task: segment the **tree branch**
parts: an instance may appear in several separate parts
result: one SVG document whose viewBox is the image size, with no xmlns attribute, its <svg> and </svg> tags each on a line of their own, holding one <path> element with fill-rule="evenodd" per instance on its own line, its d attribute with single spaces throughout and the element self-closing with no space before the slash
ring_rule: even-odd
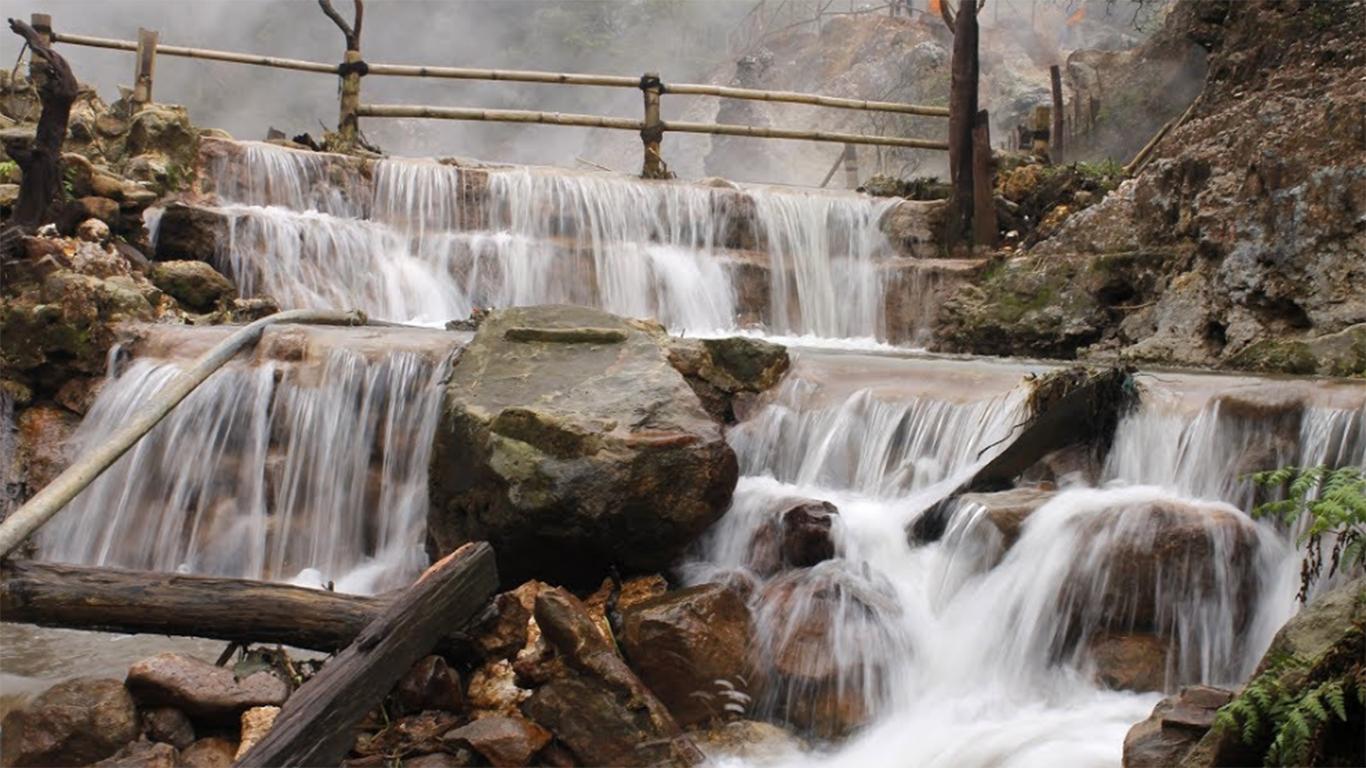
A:
<svg viewBox="0 0 1366 768">
<path fill-rule="evenodd" d="M 321 9 L 337 26 L 343 32 L 348 50 L 359 50 L 360 33 L 363 20 L 363 7 L 362 0 L 355 0 L 355 24 L 354 28 L 345 21 L 329 0 L 318 0 Z"/>
<path fill-rule="evenodd" d="M 39 85 L 39 95 L 42 108 L 32 145 L 26 149 L 7 147 L 7 151 L 20 167 L 22 174 L 20 193 L 13 210 L 12 223 L 26 230 L 36 229 L 47 216 L 48 210 L 61 188 L 60 165 L 61 149 L 66 136 L 70 112 L 78 93 L 78 83 L 67 61 L 52 48 L 32 26 L 21 20 L 9 18 L 10 29 L 24 39 L 35 56 L 45 64 L 45 75 Z"/>
</svg>

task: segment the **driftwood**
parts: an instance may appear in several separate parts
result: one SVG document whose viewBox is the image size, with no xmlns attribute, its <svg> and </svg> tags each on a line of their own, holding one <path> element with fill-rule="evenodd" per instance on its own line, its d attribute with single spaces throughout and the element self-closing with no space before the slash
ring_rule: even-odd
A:
<svg viewBox="0 0 1366 768">
<path fill-rule="evenodd" d="M 492 548 L 483 542 L 468 544 L 432 566 L 359 635 L 355 641 L 326 665 L 287 700 L 270 732 L 234 764 L 241 767 L 338 765 L 353 745 L 355 724 L 381 701 L 414 663 L 431 651 L 442 634 L 468 623 L 487 602 L 499 585 Z"/>
<path fill-rule="evenodd" d="M 345 647 L 389 604 L 387 598 L 358 596 L 259 581 L 206 576 L 159 573 L 97 567 L 16 561 L 0 563 L 0 615 L 5 622 L 30 623 L 42 626 L 135 634 L 146 633 L 203 637 L 235 642 L 280 644 L 332 653 Z"/>
<path fill-rule="evenodd" d="M 4 150 L 22 170 L 22 182 L 11 220 L 12 225 L 24 231 L 33 231 L 47 219 L 49 210 L 61 189 L 61 150 L 66 134 L 71 109 L 78 92 L 77 80 L 65 59 L 55 51 L 40 32 L 24 21 L 11 18 L 9 24 L 11 30 L 24 39 L 36 58 L 42 60 L 46 65 L 38 87 L 42 109 L 32 145 L 21 142 L 8 142 Z"/>
</svg>

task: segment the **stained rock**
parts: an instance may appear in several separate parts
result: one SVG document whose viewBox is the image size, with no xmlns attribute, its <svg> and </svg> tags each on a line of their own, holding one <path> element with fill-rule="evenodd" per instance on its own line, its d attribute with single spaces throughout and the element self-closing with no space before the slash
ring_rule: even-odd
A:
<svg viewBox="0 0 1366 768">
<path fill-rule="evenodd" d="M 235 297 L 236 290 L 232 282 L 203 261 L 164 261 L 154 265 L 150 278 L 156 286 L 188 308 L 197 311 L 208 311 L 220 302 Z"/>
<path fill-rule="evenodd" d="M 45 486 L 68 466 L 70 458 L 66 447 L 80 422 L 78 417 L 62 408 L 40 404 L 24 410 L 17 419 L 19 449 L 21 465 L 26 468 L 25 482 L 27 491 L 35 493 Z"/>
<path fill-rule="evenodd" d="M 0 742 L 0 764 L 7 766 L 80 766 L 107 758 L 138 736 L 138 716 L 133 699 L 120 681 L 104 679 L 77 678 L 57 684 L 21 708 L 8 712 L 0 726 L 4 737 Z"/>
<path fill-rule="evenodd" d="M 757 394 L 774 387 L 790 367 L 790 359 L 785 347 L 770 342 L 742 337 L 715 339 L 671 339 L 668 348 L 669 361 L 685 378 L 708 411 L 718 420 L 728 423 L 737 421 L 735 409 L 737 398 L 747 394 Z"/>
<path fill-rule="evenodd" d="M 680 725 L 687 726 L 715 719 L 727 719 L 747 706 L 753 632 L 746 603 L 737 591 L 725 585 L 707 584 L 673 592 L 638 603 L 623 613 L 624 632 L 620 642 L 632 667 L 648 687 L 662 701 Z"/>
<path fill-rule="evenodd" d="M 444 742 L 458 746 L 468 747 L 481 755 L 497 768 L 518 768 L 529 764 L 533 756 L 548 744 L 552 738 L 550 733 L 540 726 L 523 718 L 493 716 L 478 719 L 446 733 L 442 738 Z"/>
<path fill-rule="evenodd" d="M 195 731 L 190 719 L 180 710 L 170 707 L 155 707 L 142 711 L 143 732 L 148 740 L 167 743 L 179 750 L 190 746 L 195 740 Z"/>
<path fill-rule="evenodd" d="M 455 713 L 463 711 L 465 703 L 459 673 L 451 668 L 441 656 L 432 655 L 421 659 L 400 681 L 392 694 L 400 713 L 411 713 L 426 710 L 442 710 Z"/>
<path fill-rule="evenodd" d="M 500 573 L 509 585 L 535 576 L 562 583 L 595 584 L 611 562 L 631 571 L 661 571 L 727 509 L 738 472 L 735 455 L 682 376 L 668 362 L 662 333 L 656 327 L 627 321 L 595 309 L 566 306 L 543 306 L 492 311 L 462 354 L 448 385 L 432 463 L 430 533 L 438 551 L 447 552 L 470 540 L 488 540 L 500 554 Z M 588 328 L 596 341 L 565 341 Z M 610 331 L 624 339 L 610 342 L 598 331 Z"/>
<path fill-rule="evenodd" d="M 163 653 L 136 663 L 130 668 L 126 682 L 128 688 L 140 701 L 155 705 L 176 707 L 195 720 L 237 723 L 242 712 L 253 707 L 282 705 L 290 692 L 286 683 L 268 671 L 259 671 L 238 681 L 232 671 L 184 654 Z"/>
</svg>

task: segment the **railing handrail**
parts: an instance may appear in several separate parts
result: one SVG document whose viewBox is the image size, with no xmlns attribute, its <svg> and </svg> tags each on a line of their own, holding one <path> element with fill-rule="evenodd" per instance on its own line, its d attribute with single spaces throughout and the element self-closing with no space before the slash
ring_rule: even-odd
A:
<svg viewBox="0 0 1366 768">
<path fill-rule="evenodd" d="M 364 74 L 373 76 L 415 77 L 594 86 L 639 89 L 642 83 L 640 77 L 526 70 L 516 70 L 368 63 Z M 677 95 L 694 95 L 760 101 L 803 104 L 843 109 L 874 111 L 937 117 L 948 117 L 949 108 L 903 103 L 827 96 L 802 92 L 754 89 L 691 83 L 664 83 L 663 93 Z M 212 60 L 336 75 L 339 67 L 335 64 L 254 54 L 168 45 L 156 43 L 156 54 Z M 51 38 L 57 43 L 135 52 L 138 46 L 136 41 L 54 32 Z"/>
</svg>

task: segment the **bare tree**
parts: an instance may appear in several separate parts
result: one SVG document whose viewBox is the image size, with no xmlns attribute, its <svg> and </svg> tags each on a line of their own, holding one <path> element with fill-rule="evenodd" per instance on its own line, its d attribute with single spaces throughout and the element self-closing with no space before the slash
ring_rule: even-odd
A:
<svg viewBox="0 0 1366 768">
<path fill-rule="evenodd" d="M 31 144 L 23 140 L 6 142 L 5 150 L 22 171 L 22 180 L 11 223 L 21 231 L 33 231 L 47 219 L 52 204 L 61 190 L 61 150 L 66 134 L 71 109 L 78 92 L 78 83 L 69 65 L 61 55 L 56 53 L 40 33 L 24 21 L 11 18 L 7 21 L 12 31 L 24 38 L 33 55 L 43 63 L 43 77 L 39 78 L 39 96 L 42 107 L 34 139 Z"/>
</svg>

